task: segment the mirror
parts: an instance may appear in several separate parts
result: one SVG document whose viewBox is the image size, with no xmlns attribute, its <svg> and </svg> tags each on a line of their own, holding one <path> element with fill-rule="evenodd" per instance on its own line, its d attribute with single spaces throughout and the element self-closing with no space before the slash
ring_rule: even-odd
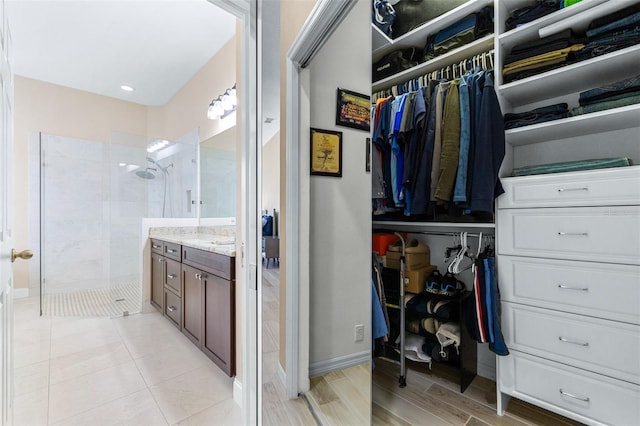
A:
<svg viewBox="0 0 640 426">
<path fill-rule="evenodd" d="M 235 217 L 236 213 L 236 125 L 200 143 L 200 197 L 201 203 L 200 218 L 208 218 Z"/>
</svg>

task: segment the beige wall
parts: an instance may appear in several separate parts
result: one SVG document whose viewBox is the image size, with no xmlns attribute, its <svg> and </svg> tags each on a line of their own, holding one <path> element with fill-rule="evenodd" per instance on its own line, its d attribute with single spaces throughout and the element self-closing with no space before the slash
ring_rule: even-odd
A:
<svg viewBox="0 0 640 426">
<path fill-rule="evenodd" d="M 238 44 L 235 36 L 224 45 L 218 53 L 193 76 L 168 103 L 160 107 L 148 107 L 147 129 L 145 134 L 151 139 L 158 138 L 172 140 L 182 136 L 188 131 L 196 127 L 200 129 L 200 141 L 205 140 L 227 129 L 235 124 L 236 113 L 222 119 L 209 120 L 206 115 L 207 109 L 212 99 L 224 93 L 227 88 L 231 88 L 237 79 L 237 72 L 236 59 Z"/>
<path fill-rule="evenodd" d="M 286 218 L 286 118 L 286 101 L 287 97 L 286 82 L 286 56 L 288 51 L 311 11 L 316 4 L 316 0 L 282 0 L 280 8 L 281 13 L 280 17 L 281 27 L 280 41 L 281 45 L 280 56 L 281 61 L 280 124 L 280 133 L 281 137 L 280 150 L 280 249 L 281 256 L 280 263 L 280 283 L 279 287 L 280 295 L 280 365 L 285 367 L 285 329 L 286 319 L 285 315 L 286 261 L 285 255 L 286 251 L 286 232 L 285 228 Z"/>
<path fill-rule="evenodd" d="M 120 132 L 136 135 L 145 135 L 147 127 L 147 112 L 144 106 L 22 77 L 16 75 L 14 98 L 15 105 L 14 116 L 15 134 L 14 138 L 15 156 L 14 160 L 15 210 L 15 247 L 19 250 L 29 248 L 29 135 L 33 132 L 41 132 L 54 135 L 59 135 L 88 140 L 108 142 L 113 132 Z M 15 288 L 29 288 L 29 264 L 25 262 L 18 262 L 14 264 Z"/>
</svg>

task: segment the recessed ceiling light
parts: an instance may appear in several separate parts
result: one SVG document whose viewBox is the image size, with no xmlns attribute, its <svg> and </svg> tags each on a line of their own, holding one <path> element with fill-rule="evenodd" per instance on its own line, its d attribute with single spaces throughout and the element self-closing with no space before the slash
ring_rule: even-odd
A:
<svg viewBox="0 0 640 426">
<path fill-rule="evenodd" d="M 119 164 L 120 167 L 124 167 L 127 166 L 127 163 L 121 162 Z"/>
<path fill-rule="evenodd" d="M 125 91 L 130 92 L 134 91 L 134 88 L 128 85 L 120 85 L 121 89 Z"/>
</svg>

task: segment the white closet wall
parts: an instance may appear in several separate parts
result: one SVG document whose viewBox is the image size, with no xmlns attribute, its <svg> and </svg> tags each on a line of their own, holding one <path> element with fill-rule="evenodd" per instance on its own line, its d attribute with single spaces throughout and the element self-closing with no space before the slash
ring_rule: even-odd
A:
<svg viewBox="0 0 640 426">
<path fill-rule="evenodd" d="M 310 127 L 342 132 L 342 177 L 309 176 L 310 211 L 309 215 L 310 293 L 309 363 L 311 376 L 367 362 L 370 358 L 371 336 L 371 215 L 369 210 L 371 189 L 370 174 L 365 171 L 366 139 L 370 133 L 335 125 L 337 87 L 365 94 L 370 92 L 370 1 L 359 1 L 308 66 L 311 104 Z M 354 327 L 357 323 L 365 325 L 365 339 L 359 342 L 354 342 Z M 302 150 L 301 163 L 308 176 L 309 153 L 308 148 Z M 308 147 L 310 143 L 308 136 L 299 143 Z"/>
</svg>

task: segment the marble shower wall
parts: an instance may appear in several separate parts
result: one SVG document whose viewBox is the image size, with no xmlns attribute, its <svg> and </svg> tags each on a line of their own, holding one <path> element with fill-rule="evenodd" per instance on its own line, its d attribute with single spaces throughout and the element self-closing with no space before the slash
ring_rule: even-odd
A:
<svg viewBox="0 0 640 426">
<path fill-rule="evenodd" d="M 61 136 L 42 135 L 43 156 L 42 179 L 43 185 L 42 194 L 43 274 L 46 292 L 53 293 L 139 283 L 138 258 L 137 253 L 141 219 L 145 217 L 147 202 L 146 181 L 136 176 L 135 171 L 145 166 L 146 152 L 144 148 L 81 140 Z"/>
</svg>

